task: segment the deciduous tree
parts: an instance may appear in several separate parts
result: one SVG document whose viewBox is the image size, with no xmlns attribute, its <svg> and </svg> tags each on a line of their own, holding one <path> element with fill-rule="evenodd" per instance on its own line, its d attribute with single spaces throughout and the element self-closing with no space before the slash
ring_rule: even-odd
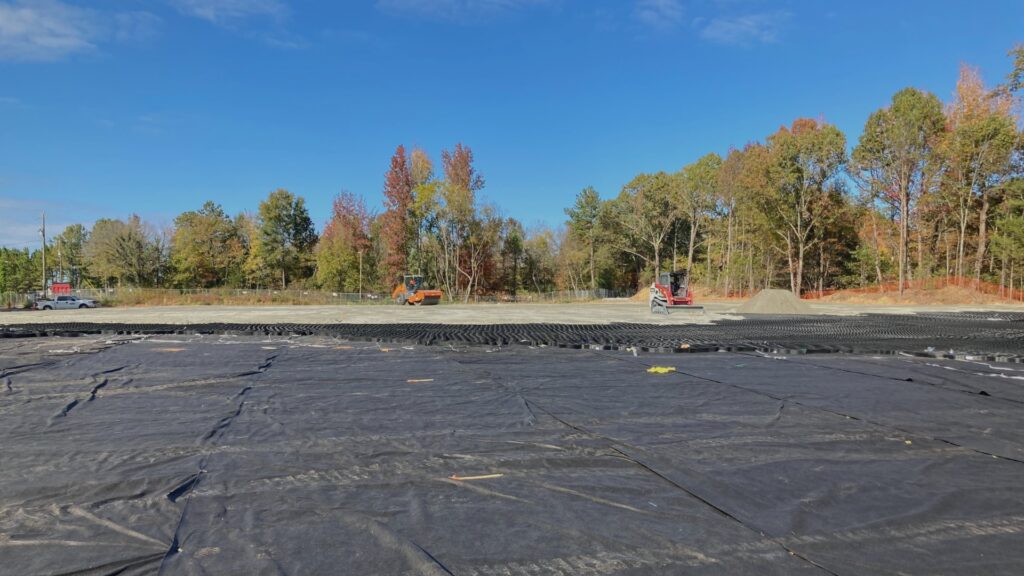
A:
<svg viewBox="0 0 1024 576">
<path fill-rule="evenodd" d="M 200 210 L 184 212 L 175 219 L 175 228 L 171 242 L 171 261 L 174 283 L 183 287 L 209 287 L 227 284 L 229 278 L 238 276 L 237 272 L 244 263 L 245 251 L 237 226 L 218 204 L 208 200 Z"/>
<path fill-rule="evenodd" d="M 444 179 L 440 187 L 440 200 L 435 211 L 434 235 L 435 271 L 448 297 L 454 299 L 461 295 L 467 302 L 478 281 L 477 272 L 481 269 L 482 259 L 486 257 L 483 247 L 492 227 L 479 225 L 476 202 L 476 192 L 483 188 L 484 181 L 473 164 L 473 154 L 470 148 L 459 143 L 452 151 L 443 150 L 442 157 Z"/>
<path fill-rule="evenodd" d="M 685 215 L 686 221 L 689 227 L 689 240 L 687 250 L 687 270 L 692 269 L 694 264 L 694 256 L 698 243 L 699 235 L 705 225 L 715 205 L 718 185 L 718 175 L 722 162 L 721 157 L 713 152 L 702 157 L 692 164 L 686 166 L 681 170 L 679 185 L 674 188 L 678 194 L 678 202 Z"/>
<path fill-rule="evenodd" d="M 836 182 L 846 161 L 845 138 L 841 131 L 833 125 L 810 119 L 797 119 L 788 130 L 785 126 L 768 138 L 768 149 L 771 159 L 772 191 L 763 197 L 769 217 L 778 223 L 777 232 L 786 243 L 792 292 L 800 294 L 803 288 L 804 268 L 806 253 L 812 246 L 822 221 L 834 207 L 833 205 Z"/>
<path fill-rule="evenodd" d="M 1013 155 L 1018 139 L 1012 99 L 1003 93 L 987 90 L 978 72 L 967 66 L 962 66 L 954 99 L 946 109 L 947 126 L 937 146 L 944 166 L 943 196 L 958 218 L 957 275 L 963 275 L 968 219 L 976 212 L 977 234 L 974 274 L 976 279 L 980 279 L 986 254 L 988 226 L 993 202 L 1002 185 L 1013 173 Z"/>
<path fill-rule="evenodd" d="M 608 204 L 604 221 L 613 227 L 614 242 L 621 251 L 636 256 L 650 267 L 655 277 L 661 269 L 661 250 L 672 229 L 673 224 L 680 212 L 678 197 L 679 176 L 660 172 L 653 174 L 640 174 L 624 186 L 618 197 Z"/>
<path fill-rule="evenodd" d="M 57 263 L 58 267 L 62 269 L 65 277 L 76 286 L 80 286 L 83 280 L 88 277 L 83 255 L 84 247 L 88 240 L 89 230 L 81 224 L 73 224 L 66 227 L 52 242 L 52 247 L 56 247 Z"/>
<path fill-rule="evenodd" d="M 366 208 L 364 200 L 349 192 L 342 192 L 334 200 L 331 218 L 325 227 L 317 248 L 316 283 L 323 288 L 351 292 L 362 291 L 363 287 L 371 285 L 375 279 L 368 272 L 374 268 L 371 233 L 372 216 Z M 384 281 L 391 281 L 389 275 Z"/>
<path fill-rule="evenodd" d="M 386 256 L 383 263 L 385 277 L 392 280 L 410 271 L 409 261 L 411 252 L 414 250 L 418 225 L 415 218 L 414 183 L 409 159 L 406 154 L 404 146 L 399 145 L 391 159 L 390 167 L 385 177 L 384 191 L 384 202 L 385 210 L 380 217 L 380 228 L 381 240 L 386 246 Z"/>
<path fill-rule="evenodd" d="M 282 288 L 287 288 L 289 275 L 293 280 L 304 278 L 308 274 L 312 257 L 312 250 L 316 243 L 317 236 L 303 199 L 283 189 L 278 189 L 270 194 L 259 206 L 259 224 L 258 244 L 250 257 L 259 259 L 256 269 L 268 271 L 271 278 L 280 278 Z"/>
<path fill-rule="evenodd" d="M 900 226 L 899 252 L 897 261 L 900 293 L 904 290 L 908 267 L 909 226 L 911 214 L 915 201 L 929 185 L 929 164 L 935 161 L 935 146 L 937 138 L 945 126 L 941 103 L 934 95 L 912 88 L 906 88 L 894 95 L 891 105 L 871 114 L 852 156 L 851 173 L 860 185 L 871 197 L 883 199 L 898 209 Z"/>
<path fill-rule="evenodd" d="M 115 281 L 119 284 L 138 286 L 152 285 L 158 282 L 163 248 L 151 232 L 145 228 L 141 220 L 137 215 L 133 215 L 128 221 L 101 219 L 94 224 L 84 249 L 84 256 L 90 271 L 106 284 Z"/>
</svg>

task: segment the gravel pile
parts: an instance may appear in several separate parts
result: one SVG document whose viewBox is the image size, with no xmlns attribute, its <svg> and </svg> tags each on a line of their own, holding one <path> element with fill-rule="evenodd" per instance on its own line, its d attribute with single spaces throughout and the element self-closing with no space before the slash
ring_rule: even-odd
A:
<svg viewBox="0 0 1024 576">
<path fill-rule="evenodd" d="M 736 313 L 745 314 L 796 315 L 802 315 L 815 314 L 810 306 L 798 298 L 795 294 L 788 290 L 774 289 L 765 289 L 736 309 Z"/>
</svg>

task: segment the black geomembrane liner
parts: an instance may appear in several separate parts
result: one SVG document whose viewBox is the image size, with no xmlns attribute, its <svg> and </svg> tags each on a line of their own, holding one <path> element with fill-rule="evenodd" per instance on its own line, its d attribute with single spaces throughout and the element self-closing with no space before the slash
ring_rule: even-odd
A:
<svg viewBox="0 0 1024 576">
<path fill-rule="evenodd" d="M 500 326 L 380 325 L 151 327 L 83 325 L 7 327 L 0 341 L 0 575 L 390 574 L 497 576 L 662 574 L 1018 575 L 1024 556 L 1024 366 L 987 360 L 1013 358 L 1021 337 L 1020 316 L 936 316 L 757 320 L 705 326 Z M 959 360 L 896 354 L 763 354 L 743 341 L 807 351 L 867 347 L 920 350 L 944 341 L 977 353 Z M 723 351 L 712 354 L 658 353 L 686 342 Z M 143 333 L 151 337 L 119 338 L 114 332 Z M 651 344 L 646 355 L 623 349 Z"/>
</svg>

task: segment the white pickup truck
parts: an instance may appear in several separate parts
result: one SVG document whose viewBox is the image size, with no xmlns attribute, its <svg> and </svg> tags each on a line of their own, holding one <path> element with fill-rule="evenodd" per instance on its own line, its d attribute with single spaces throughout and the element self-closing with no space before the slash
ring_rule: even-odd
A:
<svg viewBox="0 0 1024 576">
<path fill-rule="evenodd" d="M 86 299 L 80 299 L 74 296 L 59 296 L 55 299 L 43 299 L 36 301 L 35 306 L 36 310 L 50 310 L 69 309 L 94 308 L 98 305 L 94 300 Z"/>
</svg>

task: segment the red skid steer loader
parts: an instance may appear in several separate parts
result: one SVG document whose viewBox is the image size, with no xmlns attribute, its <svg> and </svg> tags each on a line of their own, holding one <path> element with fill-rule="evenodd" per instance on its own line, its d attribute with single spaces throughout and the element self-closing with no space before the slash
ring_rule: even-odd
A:
<svg viewBox="0 0 1024 576">
<path fill-rule="evenodd" d="M 689 287 L 689 272 L 684 269 L 672 272 L 663 272 L 659 274 L 656 280 L 650 287 L 650 308 L 652 313 L 668 314 L 671 309 L 683 309 L 703 312 L 703 306 L 695 305 L 692 292 Z"/>
</svg>

